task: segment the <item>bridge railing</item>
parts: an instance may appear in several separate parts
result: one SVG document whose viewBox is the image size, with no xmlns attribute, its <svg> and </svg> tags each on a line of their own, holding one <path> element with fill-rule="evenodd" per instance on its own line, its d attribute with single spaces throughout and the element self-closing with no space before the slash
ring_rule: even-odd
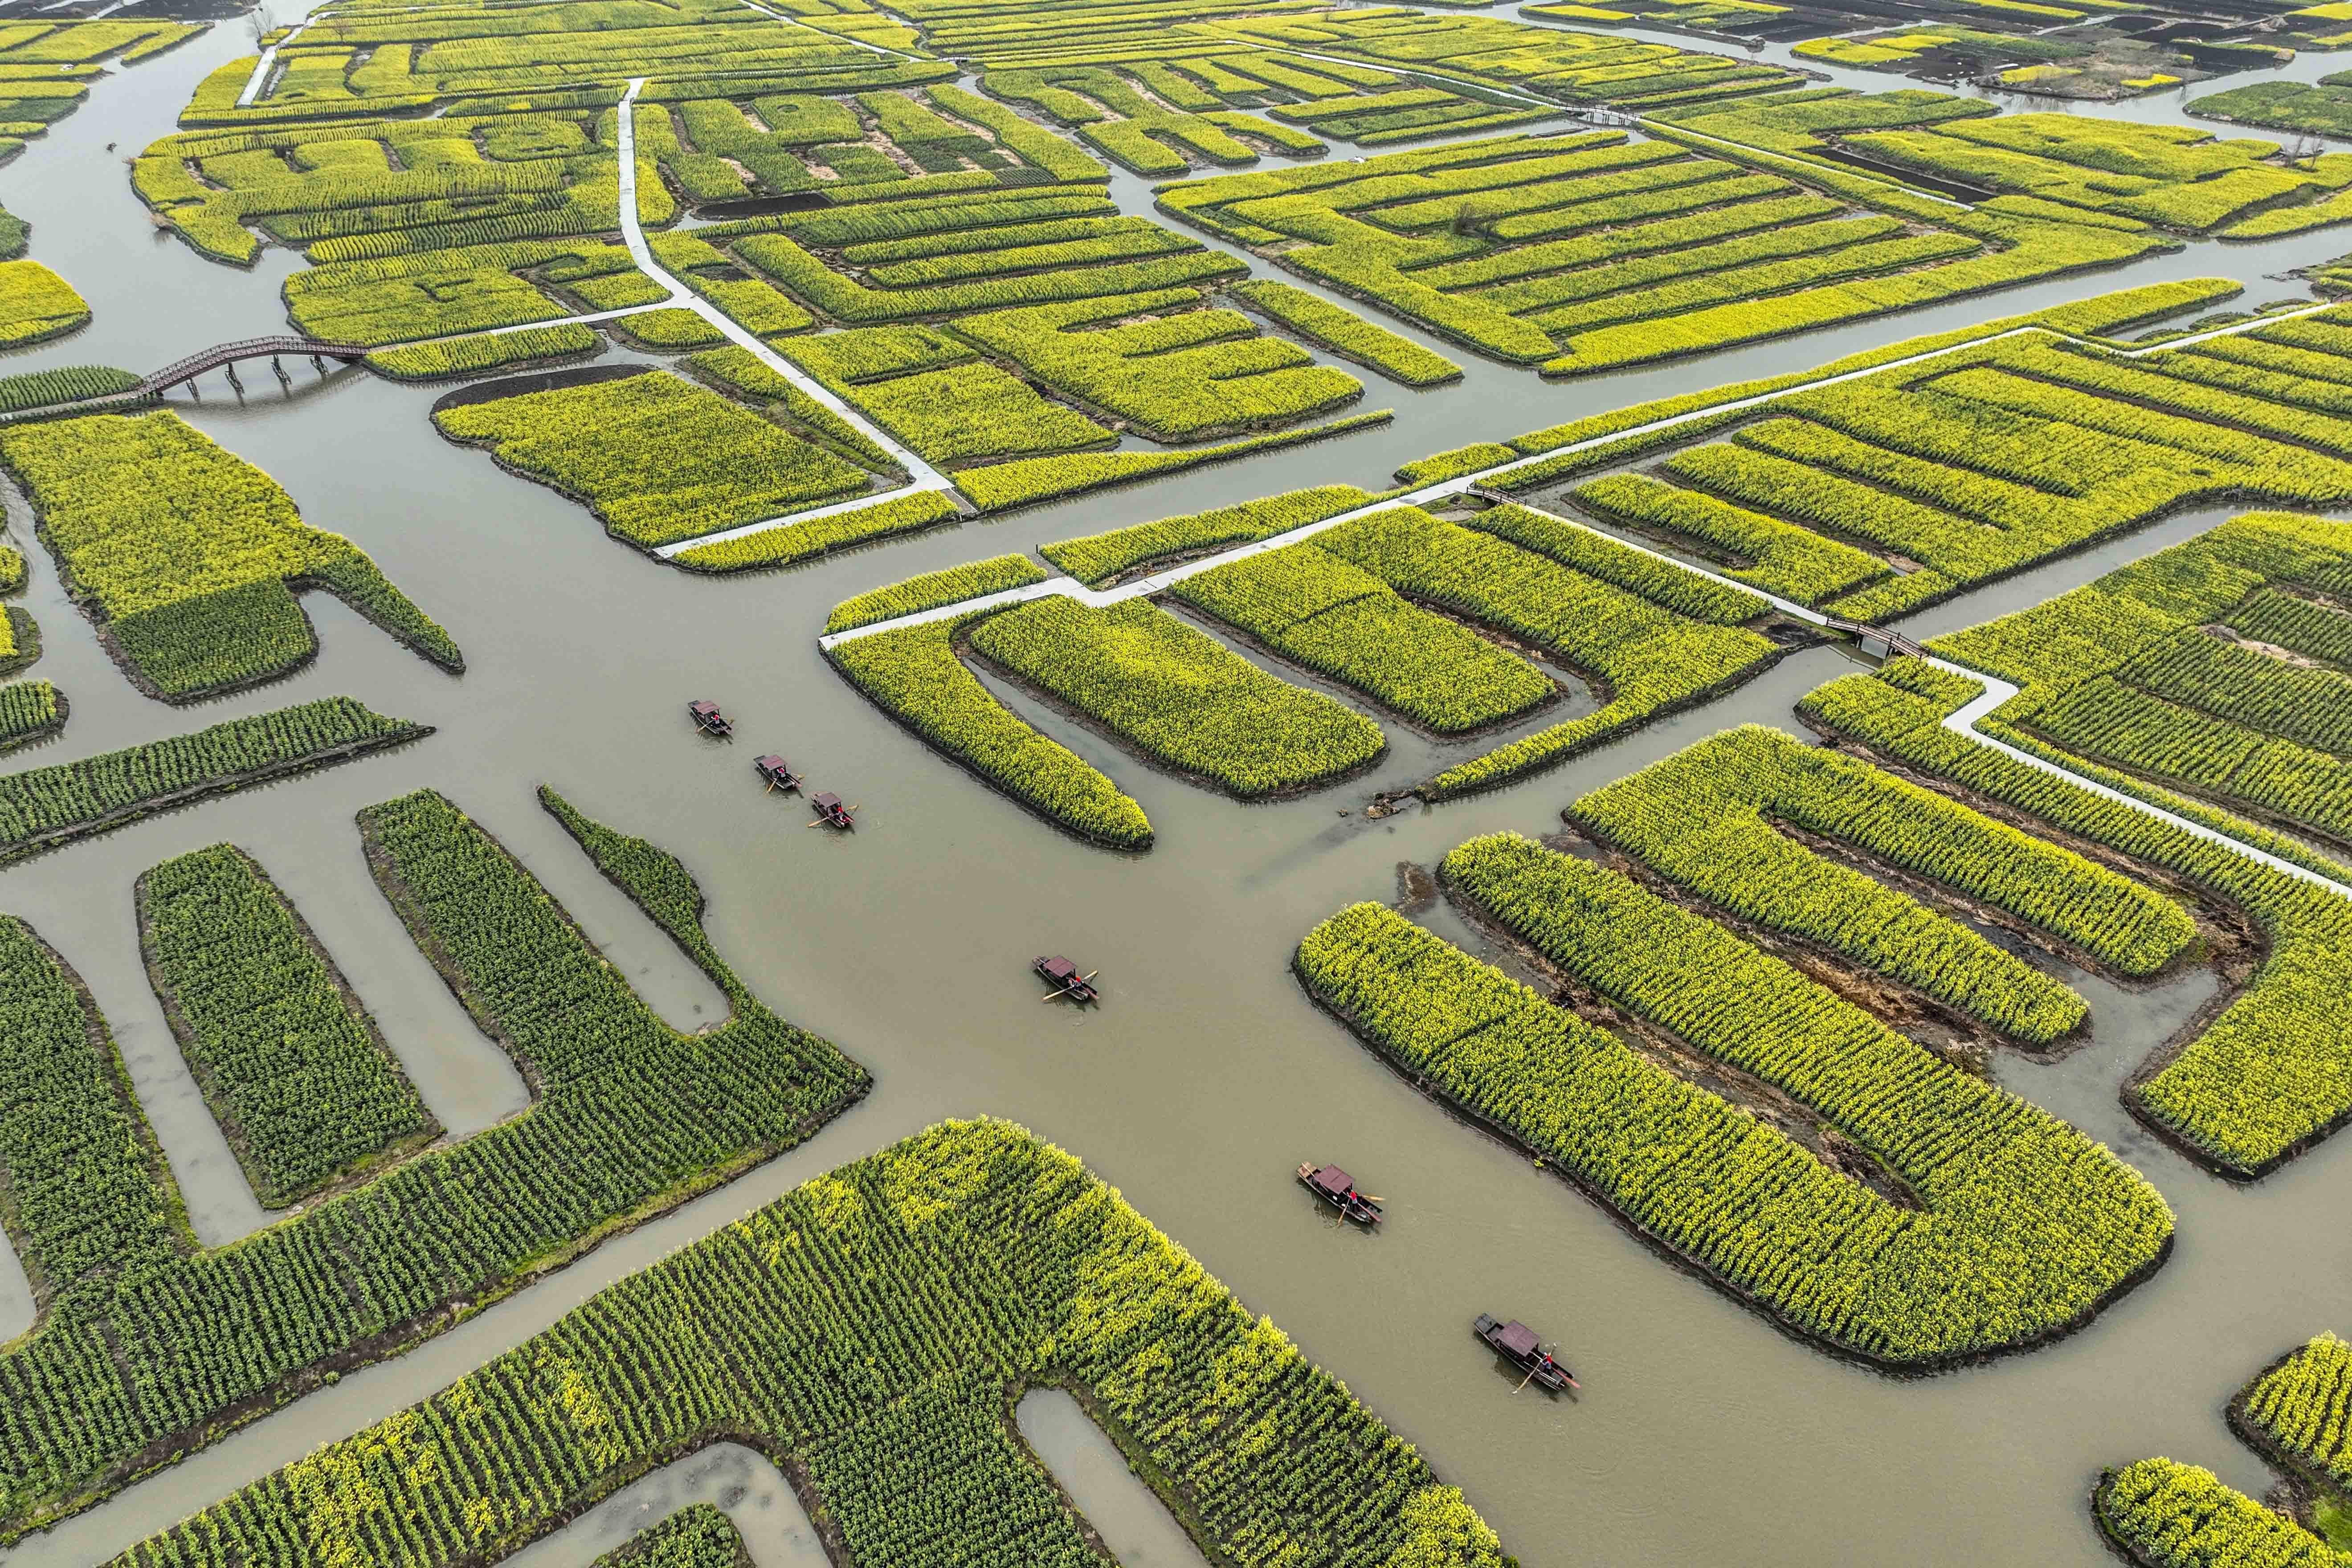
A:
<svg viewBox="0 0 2352 1568">
<path fill-rule="evenodd" d="M 355 345 L 325 342 L 303 337 L 278 335 L 244 340 L 218 345 L 187 357 L 142 379 L 140 392 L 160 391 L 216 367 L 244 359 L 290 353 L 331 357 L 348 363 L 361 358 L 369 351 Z"/>
</svg>

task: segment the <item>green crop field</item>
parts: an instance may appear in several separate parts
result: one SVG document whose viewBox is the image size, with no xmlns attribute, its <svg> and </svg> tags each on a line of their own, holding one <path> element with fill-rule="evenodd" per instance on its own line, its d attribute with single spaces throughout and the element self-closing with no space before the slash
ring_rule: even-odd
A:
<svg viewBox="0 0 2352 1568">
<path fill-rule="evenodd" d="M 265 871 L 236 847 L 223 845 L 173 858 L 146 871 L 136 889 L 149 968 L 194 1076 L 265 1207 L 278 1208 L 432 1142 L 441 1131 L 353 994 Z"/>
<path fill-rule="evenodd" d="M 1822 1163 L 1789 1138 L 1384 908 L 1357 904 L 1308 932 L 1295 962 L 1310 992 L 1418 1081 L 1553 1163 L 1702 1272 L 1799 1331 L 1887 1365 L 1925 1366 L 2028 1343 L 2092 1314 L 2161 1257 L 2173 1219 L 2153 1187 L 2069 1126 L 1956 1068 L 1785 964 L 1613 873 L 1509 834 L 1465 844 L 1444 863 L 1450 884 L 1566 973 L 1612 1003 L 1799 1099 L 1899 1175 L 1920 1206 L 1899 1205 Z"/>
<path fill-rule="evenodd" d="M 1160 187 L 1161 207 L 1225 238 L 1280 248 L 1281 265 L 1488 355 L 1571 375 L 1769 337 L 2130 258 L 2159 246 L 2146 234 L 1949 205 L 1801 154 L 1828 137 L 1892 124 L 1976 125 L 1989 105 L 1923 93 L 1818 96 L 1801 103 L 1679 110 L 1655 129 L 1666 139 L 1632 142 L 1616 132 L 1543 139 L 1521 134 L 1366 159 L 1352 164 L 1225 175 Z M 1725 135 L 1772 150 L 1749 156 L 1721 145 Z"/>
<path fill-rule="evenodd" d="M 394 909 L 472 1012 L 515 1055 L 536 1095 L 527 1113 L 402 1163 L 231 1248 L 200 1248 L 100 1016 L 29 926 L 0 921 L 6 1075 L 37 1114 L 7 1118 L 0 1148 L 22 1223 L 12 1227 L 45 1303 L 38 1327 L 0 1352 L 1 1518 L 16 1530 L 123 1485 L 150 1445 L 194 1446 L 219 1436 L 242 1402 L 316 1387 L 337 1358 L 365 1343 L 396 1349 L 496 1298 L 620 1216 L 664 1208 L 798 1141 L 863 1092 L 866 1075 L 828 1044 L 780 1020 L 739 983 L 702 933 L 699 889 L 683 865 L 656 847 L 587 820 L 550 792 L 545 802 L 594 862 L 719 985 L 732 1015 L 717 1029 L 684 1035 L 663 1023 L 606 963 L 530 874 L 444 797 L 427 790 L 367 810 L 360 822 L 371 865 Z M 117 1368 L 135 1368 L 136 1400 Z"/>
<path fill-rule="evenodd" d="M 317 637 L 290 590 L 315 587 L 332 592 L 421 655 L 447 668 L 463 669 L 463 658 L 446 632 L 405 596 L 348 539 L 304 524 L 291 498 L 265 474 L 168 412 L 132 417 L 104 415 L 0 431 L 0 462 L 26 488 L 38 516 L 40 532 L 80 598 L 131 668 L 161 695 L 182 700 L 270 679 L 307 661 L 317 650 Z"/>
</svg>

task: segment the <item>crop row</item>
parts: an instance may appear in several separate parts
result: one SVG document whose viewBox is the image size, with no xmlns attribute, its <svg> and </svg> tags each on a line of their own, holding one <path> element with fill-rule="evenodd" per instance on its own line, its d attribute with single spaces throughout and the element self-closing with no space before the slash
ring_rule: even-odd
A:
<svg viewBox="0 0 2352 1568">
<path fill-rule="evenodd" d="M 1901 1207 L 1824 1165 L 1775 1128 L 1653 1063 L 1616 1039 L 1377 905 L 1349 909 L 1307 935 L 1297 961 L 1307 984 L 1382 1054 L 1558 1165 L 1647 1233 L 1801 1332 L 1885 1363 L 1923 1367 L 2034 1342 L 2094 1311 L 2161 1256 L 2172 1218 L 2154 1189 L 2071 1127 L 1946 1063 L 1785 965 L 1614 874 L 1509 834 L 1465 844 L 1444 861 L 1447 881 L 1606 999 L 1804 1101 L 1896 1174 L 1921 1206 Z"/>
<path fill-rule="evenodd" d="M 1458 733 L 1517 716 L 1557 695 L 1558 686 L 1537 668 L 1477 634 L 1406 601 L 1380 579 L 1317 547 L 1312 541 L 1214 568 L 1175 584 L 1173 596 L 1236 627 L 1283 656 L 1366 693 L 1386 706 L 1442 734 Z"/>
<path fill-rule="evenodd" d="M 1084 402 L 1130 420 L 1163 440 L 1195 439 L 1312 416 L 1360 398 L 1363 384 L 1342 370 L 1317 364 L 1307 352 L 1283 340 L 1256 336 L 1249 319 L 1233 311 L 1189 309 L 1199 301 L 1190 290 L 1172 289 L 988 313 L 959 319 L 955 331 Z"/>
<path fill-rule="evenodd" d="M 1024 555 L 1008 553 L 924 574 L 857 595 L 835 605 L 828 616 L 824 629 L 829 635 L 1045 581 L 1046 574 Z"/>
<path fill-rule="evenodd" d="M 848 396 L 906 445 L 934 464 L 950 465 L 968 461 L 1072 452 L 1117 446 L 1117 433 L 1075 409 L 1046 399 L 1023 379 L 989 362 L 978 361 L 875 382 L 849 392 Z"/>
<path fill-rule="evenodd" d="M 593 328 L 577 323 L 563 323 L 382 350 L 370 353 L 365 362 L 370 368 L 399 381 L 461 379 L 544 360 L 590 356 L 601 351 L 604 342 Z"/>
<path fill-rule="evenodd" d="M 425 657 L 449 668 L 463 668 L 463 658 L 444 630 L 398 592 L 350 541 L 303 523 L 290 497 L 268 476 L 166 411 L 135 417 L 103 415 L 0 429 L 0 461 L 24 485 L 39 516 L 42 536 L 59 561 L 73 591 L 109 627 L 118 648 L 163 695 L 182 699 L 273 677 L 309 658 L 317 642 L 288 584 L 327 586 Z"/>
<path fill-rule="evenodd" d="M 2352 980 L 2344 954 L 2352 951 L 2352 911 L 2341 897 L 2253 862 L 2227 845 L 2233 836 L 2285 858 L 2315 861 L 2310 852 L 2224 814 L 2056 752 L 2021 731 L 2002 729 L 2001 737 L 2109 786 L 2216 829 L 2222 841 L 2211 841 L 1941 729 L 1942 718 L 1975 693 L 1975 683 L 1905 666 L 1874 678 L 1850 677 L 1818 689 L 1800 705 L 1810 721 L 1856 739 L 1911 767 L 1960 784 L 2147 864 L 2173 873 L 2244 909 L 2270 939 L 2267 958 L 2238 996 L 2159 1069 L 2126 1089 L 2126 1104 L 2213 1164 L 2240 1174 L 2260 1174 L 2330 1131 L 2352 1110 L 2352 1037 L 2341 1017 L 2340 995 Z"/>
<path fill-rule="evenodd" d="M 1771 607 L 1760 596 L 1705 578 L 1693 572 L 1626 545 L 1607 534 L 1507 501 L 1492 506 L 1465 519 L 1465 526 L 1500 537 L 1572 570 L 1622 588 L 1691 620 L 1729 625 L 1751 621 L 1769 613 Z"/>
<path fill-rule="evenodd" d="M 720 383 L 742 395 L 777 406 L 795 425 L 871 468 L 887 470 L 896 467 L 888 454 L 855 426 L 805 393 L 747 349 L 733 344 L 689 356 L 683 363 L 688 370 Z"/>
<path fill-rule="evenodd" d="M 953 500 L 941 491 L 926 489 L 898 493 L 864 505 L 800 521 L 789 521 L 733 538 L 689 547 L 670 559 L 688 569 L 719 573 L 790 565 L 837 550 L 954 521 L 961 514 Z"/>
<path fill-rule="evenodd" d="M 2093 1510 L 2107 1538 L 2117 1544 L 2127 1560 L 2150 1568 L 2336 1568 L 2343 1556 L 2306 1529 L 2224 1483 L 2210 1469 L 2161 1458 L 2143 1459 L 2105 1474 L 2093 1495 Z"/>
<path fill-rule="evenodd" d="M 1153 829 L 1140 806 L 1097 770 L 1013 714 L 992 695 L 956 657 L 956 639 L 971 628 L 968 620 L 942 620 L 882 632 L 835 646 L 828 657 L 878 707 L 950 758 L 1042 815 L 1086 837 L 1123 848 L 1149 847 Z"/>
<path fill-rule="evenodd" d="M 1726 565 L 1726 574 L 1780 596 L 1809 604 L 1842 595 L 1886 574 L 1885 563 L 1860 550 L 1769 516 L 1732 505 L 1705 492 L 1674 488 L 1643 474 L 1622 473 L 1603 476 L 1575 489 L 1573 500 L 1594 515 L 1696 540 L 1738 558 Z"/>
<path fill-rule="evenodd" d="M 1464 372 L 1452 361 L 1296 287 L 1271 280 L 1255 280 L 1234 285 L 1234 292 L 1271 318 L 1336 353 L 1367 366 L 1407 386 L 1424 387 L 1460 380 Z"/>
<path fill-rule="evenodd" d="M 268 875 L 243 851 L 223 844 L 167 860 L 142 875 L 137 889 L 143 952 L 193 1075 L 264 1208 L 282 1208 L 329 1184 L 433 1140 L 441 1131 L 352 994 Z"/>
<path fill-rule="evenodd" d="M 1100 587 L 1139 564 L 1170 561 L 1228 545 L 1252 542 L 1347 511 L 1371 500 L 1370 494 L 1353 486 L 1334 485 L 1289 492 L 1199 513 L 1181 515 L 1043 545 L 1039 552 L 1055 566 L 1090 586 Z"/>
<path fill-rule="evenodd" d="M 0 685 L 0 751 L 10 750 L 58 732 L 65 721 L 65 704 L 54 687 L 47 680 L 26 680 Z"/>
<path fill-rule="evenodd" d="M 659 1210 L 804 1137 L 862 1089 L 866 1075 L 829 1046 L 770 1015 L 717 959 L 696 920 L 700 895 L 682 866 L 656 848 L 590 824 L 549 800 L 595 861 L 704 967 L 729 999 L 732 1017 L 719 1029 L 681 1035 L 643 1005 L 532 877 L 446 800 L 428 790 L 362 814 L 369 860 L 390 900 L 480 1024 L 511 1053 L 538 1096 L 533 1109 L 458 1143 L 423 1153 L 226 1249 L 199 1251 L 99 1017 L 68 976 L 15 925 L 0 1005 L 34 1010 L 40 1026 L 0 1030 L 8 1072 L 21 1080 L 28 1052 L 47 1077 L 10 1092 L 0 1134 L 14 1194 L 38 1193 L 22 1234 L 28 1273 L 49 1283 L 39 1322 L 0 1354 L 0 1516 L 12 1530 L 101 1496 L 143 1467 L 142 1452 L 183 1453 L 222 1433 L 233 1410 L 297 1396 L 346 1355 L 393 1352 L 559 1261 L 611 1221 Z"/>
<path fill-rule="evenodd" d="M 2166 700 L 2191 707 L 2273 738 L 2339 756 L 2352 752 L 2352 677 L 2333 669 L 2314 668 L 2289 662 L 2236 642 L 2192 632 L 2153 648 L 2118 671 L 2118 679 Z M 2339 612 L 2322 612 L 2345 624 L 2352 621 Z"/>
<path fill-rule="evenodd" d="M 131 821 L 149 810 L 330 763 L 427 734 L 430 730 L 378 715 L 348 698 L 330 698 L 65 763 L 0 775 L 0 861 Z M 27 704 L 37 719 L 43 705 L 37 698 Z"/>
<path fill-rule="evenodd" d="M 1409 599 L 1430 604 L 1516 637 L 1604 684 L 1607 699 L 1601 710 L 1513 742 L 1440 773 L 1423 788 L 1439 796 L 1486 788 L 1563 760 L 1612 733 L 1751 673 L 1774 654 L 1771 644 L 1751 630 L 1692 621 L 1638 595 L 1492 535 L 1435 519 L 1415 509 L 1397 507 L 1318 535 L 1317 545 L 1387 583 Z"/>
<path fill-rule="evenodd" d="M 1347 435 L 1388 422 L 1392 412 L 1380 410 L 1179 451 L 1086 453 L 1009 461 L 960 471 L 956 477 L 957 487 L 985 510 L 1001 510 L 1300 443 Z"/>
<path fill-rule="evenodd" d="M 451 438 L 491 445 L 500 463 L 585 501 L 617 538 L 649 548 L 864 491 L 870 479 L 865 469 L 828 451 L 794 438 L 773 424 L 703 387 L 664 372 L 648 373 L 446 408 L 434 416 L 436 426 Z"/>
<path fill-rule="evenodd" d="M 1571 819 L 1645 860 L 1664 875 L 1754 921 L 1820 942 L 1928 993 L 2033 1045 L 2045 1045 L 2084 1021 L 2086 1005 L 2069 987 L 1909 895 L 1817 854 L 1775 829 L 1778 821 L 1854 845 L 1887 862 L 1998 906 L 2074 942 L 2132 976 L 2153 973 L 2195 939 L 2194 922 L 2172 902 L 2107 869 L 1871 767 L 1761 727 L 1748 725 L 1710 739 L 1578 800 Z"/>
<path fill-rule="evenodd" d="M 1386 746 L 1379 727 L 1320 693 L 1296 687 L 1267 674 L 1153 605 L 1139 599 L 1097 610 L 1056 595 L 1037 600 L 981 621 L 971 636 L 971 647 L 985 658 L 1032 682 L 1154 757 L 1247 798 L 1312 787 L 1376 759 Z"/>
<path fill-rule="evenodd" d="M 20 348 L 72 331 L 89 321 L 90 312 L 85 301 L 61 277 L 39 262 L 29 259 L 0 261 L 0 348 Z"/>
<path fill-rule="evenodd" d="M 1501 1544 L 1456 1489 L 1440 1482 L 1417 1452 L 1071 1156 L 1003 1121 L 944 1123 L 814 1180 L 592 1298 L 539 1334 L 409 1409 L 262 1479 L 118 1560 L 116 1568 L 173 1568 L 218 1560 L 221 1542 L 287 1542 L 289 1563 L 364 1560 L 385 1568 L 441 1568 L 529 1538 L 654 1462 L 723 1435 L 747 1438 L 786 1463 L 845 1560 L 919 1568 L 1081 1563 L 1100 1555 L 1048 1474 L 1010 1428 L 1005 1410 L 1041 1367 L 1075 1389 L 1172 1500 L 1206 1557 L 1317 1568 L 1370 1563 L 1502 1568 Z"/>
</svg>

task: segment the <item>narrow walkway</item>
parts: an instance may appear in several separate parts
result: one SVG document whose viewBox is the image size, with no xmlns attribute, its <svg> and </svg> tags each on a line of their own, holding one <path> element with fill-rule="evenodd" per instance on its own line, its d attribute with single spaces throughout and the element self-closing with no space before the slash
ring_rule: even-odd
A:
<svg viewBox="0 0 2352 1568">
<path fill-rule="evenodd" d="M 859 499 L 864 501 L 921 491 L 955 491 L 952 481 L 835 395 L 664 269 L 655 258 L 641 226 L 637 198 L 637 167 L 634 125 L 634 104 L 647 78 L 632 78 L 618 104 L 618 150 L 619 215 L 625 243 L 639 269 L 669 292 L 667 303 L 693 312 L 820 405 L 836 415 L 881 449 L 911 476 L 913 483 L 896 491 Z M 667 556 L 695 546 L 798 521 L 811 514 L 798 513 L 788 519 L 770 520 L 663 547 L 659 553 Z"/>
<path fill-rule="evenodd" d="M 240 108 L 251 106 L 268 82 L 280 49 L 293 43 L 310 25 L 308 18 L 294 26 L 276 44 L 264 48 L 257 60 L 254 71 L 236 101 L 236 106 Z"/>
<path fill-rule="evenodd" d="M 1707 408 L 1559 448 L 1553 452 L 1381 499 L 1270 538 L 1170 568 L 1113 589 L 1095 591 L 1065 575 L 819 637 L 824 650 L 883 632 L 1057 595 L 1097 608 L 1157 594 L 1190 577 L 1287 546 L 1381 510 L 1486 490 L 1483 480 L 1539 460 L 1775 399 L 1792 389 Z M 1943 720 L 1943 728 L 2040 772 L 2244 856 L 2269 868 L 2351 899 L 2352 885 L 2266 852 L 2219 830 L 2184 817 L 1985 733 L 1979 727 L 1983 720 L 2019 693 L 2018 686 L 1933 655 L 1921 655 L 1930 666 L 1980 685 L 1979 695 Z M 1530 506 L 1517 497 L 1497 498 L 1721 585 L 1755 595 L 1786 616 L 1816 626 L 1881 637 L 1897 644 L 1909 641 L 1878 627 L 1836 620 L 1816 610 L 1624 539 L 1600 528 Z M 2024 327 L 1811 383 L 1805 386 L 1828 385 L 2023 332 L 2067 337 L 2047 328 Z M 2113 352 L 2124 358 L 2217 338 L 2266 323 L 2335 307 L 2325 303 L 2307 310 L 2282 312 L 2159 344 Z"/>
</svg>

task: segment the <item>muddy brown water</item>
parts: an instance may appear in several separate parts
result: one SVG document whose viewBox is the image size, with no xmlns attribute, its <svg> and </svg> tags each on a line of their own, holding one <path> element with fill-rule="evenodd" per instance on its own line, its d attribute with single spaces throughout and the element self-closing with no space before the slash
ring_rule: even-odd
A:
<svg viewBox="0 0 2352 1568">
<path fill-rule="evenodd" d="M 438 391 L 299 368 L 289 397 L 260 369 L 241 405 L 216 375 L 184 414 L 284 483 L 313 523 L 350 533 L 464 646 L 469 673 L 446 676 L 323 595 L 305 596 L 323 642 L 318 663 L 273 687 L 185 710 L 141 699 L 107 661 L 37 550 L 28 598 L 74 715 L 64 736 L 6 764 L 50 763 L 334 692 L 439 728 L 402 751 L 179 812 L 0 873 L 0 909 L 26 917 L 84 973 L 109 1017 L 205 1240 L 227 1241 L 266 1222 L 204 1110 L 141 970 L 130 893 L 137 873 L 174 853 L 228 839 L 255 853 L 338 959 L 440 1120 L 462 1136 L 522 1107 L 522 1085 L 416 954 L 362 865 L 352 814 L 419 786 L 444 790 L 523 858 L 666 1016 L 687 1027 L 717 1016 L 714 990 L 590 865 L 532 796 L 544 781 L 598 818 L 675 850 L 702 880 L 718 943 L 762 997 L 874 1069 L 874 1094 L 803 1148 L 629 1236 L 392 1363 L 359 1373 L 6 1552 L 7 1568 L 90 1563 L 481 1363 L 599 1289 L 807 1178 L 949 1115 L 1007 1115 L 1073 1150 L 1428 1455 L 1528 1563 L 2097 1563 L 2103 1552 L 2083 1501 L 2101 1466 L 2168 1452 L 2259 1493 L 2267 1476 L 2222 1426 L 2221 1403 L 2243 1378 L 2341 1314 L 2352 1244 L 2341 1219 L 2352 1142 L 2340 1136 L 2253 1187 L 2210 1178 L 2146 1134 L 2116 1100 L 2121 1079 L 2205 997 L 2196 975 L 2138 992 L 2076 977 L 2095 1015 L 2093 1041 L 2048 1066 L 2000 1055 L 1996 1077 L 2117 1148 L 2162 1188 L 2180 1217 L 2171 1260 L 2084 1331 L 2049 1349 L 1924 1381 L 1896 1381 L 1829 1359 L 1661 1261 L 1580 1196 L 1422 1099 L 1303 996 L 1286 965 L 1298 937 L 1347 901 L 1393 899 L 1399 862 L 1427 866 L 1477 832 L 1549 832 L 1572 797 L 1734 722 L 1795 725 L 1793 700 L 1856 664 L 1826 647 L 1794 653 L 1739 689 L 1504 792 L 1368 822 L 1364 799 L 1424 774 L 1436 748 L 1390 722 L 1391 756 L 1339 790 L 1250 806 L 1153 769 L 1033 704 L 1020 704 L 1144 803 L 1160 840 L 1141 858 L 1087 848 L 985 789 L 869 708 L 819 657 L 813 637 L 834 601 L 916 573 L 1060 537 L 1319 482 L 1380 484 L 1395 462 L 1639 399 L 1821 363 L 1838 354 L 2123 284 L 2221 271 L 2249 281 L 2352 247 L 2349 231 L 2239 248 L 2201 243 L 2128 268 L 1628 374 L 1559 385 L 1465 355 L 1465 384 L 1416 395 L 1373 381 L 1364 405 L 1401 410 L 1391 428 L 961 527 L 787 573 L 715 580 L 672 571 L 608 540 L 583 510 L 435 436 L 425 414 Z M 195 80 L 245 41 L 224 29 L 116 79 L 0 176 L 0 202 L 35 221 L 34 248 L 91 300 L 95 325 L 0 369 L 96 362 L 147 368 L 212 342 L 282 327 L 278 249 L 250 273 L 216 267 L 152 234 L 118 160 L 166 129 Z M 2040 568 L 1914 619 L 1937 632 L 2035 602 L 2226 516 L 2209 509 Z M 1468 1331 L 1481 1310 L 1536 1323 L 1585 1381 L 1575 1403 L 1517 1394 Z M 1370 1237 L 1328 1221 L 1290 1178 L 1302 1158 L 1341 1162 L 1388 1201 L 1389 1222 Z M 855 837 L 807 832 L 803 806 L 760 792 L 749 759 L 768 749 L 863 809 Z M 1029 959 L 1059 950 L 1102 972 L 1106 1005 L 1087 1013 L 1040 1006 Z M 741 737 L 730 746 L 698 739 L 680 709 L 697 695 L 721 701 Z M 0 1265 L 0 1333 L 29 1313 L 12 1257 Z M 584 1562 L 618 1536 L 551 1539 L 549 1563 Z M 1126 211 L 1148 211 L 1148 183 L 1122 175 L 1112 186 Z"/>
</svg>

